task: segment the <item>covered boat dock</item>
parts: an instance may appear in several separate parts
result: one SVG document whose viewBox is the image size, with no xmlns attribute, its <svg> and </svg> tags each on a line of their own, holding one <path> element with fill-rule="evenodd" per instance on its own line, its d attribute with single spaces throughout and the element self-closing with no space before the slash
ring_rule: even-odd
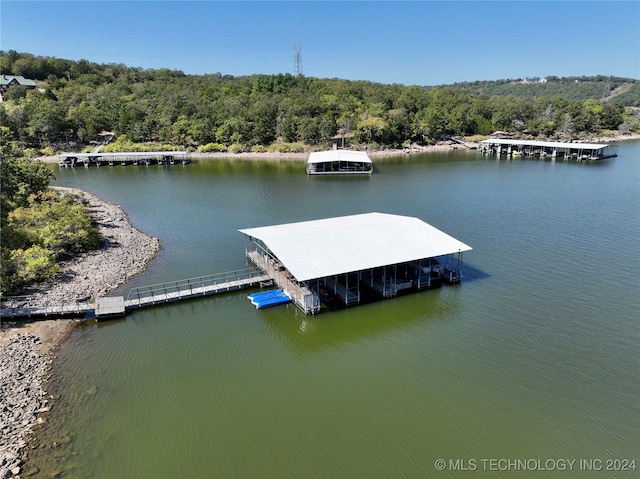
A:
<svg viewBox="0 0 640 479">
<path fill-rule="evenodd" d="M 332 150 L 310 153 L 306 166 L 306 170 L 309 175 L 348 174 L 371 174 L 373 170 L 373 165 L 371 160 L 366 153 L 362 151 L 340 150 Z"/>
<path fill-rule="evenodd" d="M 137 165 L 145 165 L 158 164 L 162 165 L 185 164 L 190 162 L 190 154 L 186 151 L 158 151 L 154 152 L 125 152 L 103 153 L 99 152 L 95 153 L 80 153 L 60 154 L 59 167 L 92 166 Z"/>
<path fill-rule="evenodd" d="M 487 139 L 479 142 L 479 151 L 488 154 L 505 154 L 511 156 L 534 156 L 554 158 L 574 159 L 579 161 L 592 160 L 598 160 L 617 156 L 618 149 L 618 145 L 599 144 L 591 143 L 576 143 L 507 139 Z"/>
<path fill-rule="evenodd" d="M 391 298 L 404 291 L 415 291 L 439 286 L 443 283 L 459 283 L 462 277 L 462 253 L 473 248 L 417 218 L 381 213 L 363 214 L 240 230 L 247 238 L 246 254 L 248 259 L 273 280 L 307 315 L 320 312 L 321 302 L 349 306 L 359 304 L 365 292 L 384 298 Z"/>
</svg>

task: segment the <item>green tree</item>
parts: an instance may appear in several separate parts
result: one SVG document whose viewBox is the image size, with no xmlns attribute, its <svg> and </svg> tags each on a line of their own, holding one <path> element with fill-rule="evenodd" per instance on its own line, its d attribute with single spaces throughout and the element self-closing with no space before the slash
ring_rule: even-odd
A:
<svg viewBox="0 0 640 479">
<path fill-rule="evenodd" d="M 21 207 L 27 205 L 31 196 L 36 195 L 46 190 L 51 180 L 54 179 L 54 175 L 45 164 L 40 161 L 23 158 L 14 158 L 3 156 L 2 156 L 0 165 L 1 191 L 0 195 L 7 205 L 15 205 L 15 207 Z"/>
<path fill-rule="evenodd" d="M 6 91 L 3 96 L 5 101 L 18 100 L 26 97 L 27 93 L 27 87 L 23 85 L 14 85 Z"/>
<path fill-rule="evenodd" d="M 624 122 L 624 113 L 625 111 L 623 106 L 614 102 L 607 102 L 603 104 L 602 109 L 600 116 L 600 127 L 604 129 L 615 129 Z"/>
<path fill-rule="evenodd" d="M 24 284 L 36 281 L 41 281 L 50 278 L 59 270 L 59 266 L 54 262 L 54 253 L 43 247 L 36 244 L 25 249 L 17 249 L 10 252 L 9 260 L 15 277 L 11 279 L 8 285 L 15 287 Z"/>
<path fill-rule="evenodd" d="M 379 141 L 386 126 L 386 122 L 383 118 L 376 116 L 370 116 L 359 121 L 357 125 L 357 134 L 365 143 L 375 142 Z"/>
<path fill-rule="evenodd" d="M 37 139 L 41 147 L 48 145 L 59 139 L 60 135 L 65 128 L 65 111 L 58 102 L 45 98 L 38 98 L 27 102 L 25 109 L 28 117 L 28 123 L 27 130 L 31 135 Z"/>
</svg>

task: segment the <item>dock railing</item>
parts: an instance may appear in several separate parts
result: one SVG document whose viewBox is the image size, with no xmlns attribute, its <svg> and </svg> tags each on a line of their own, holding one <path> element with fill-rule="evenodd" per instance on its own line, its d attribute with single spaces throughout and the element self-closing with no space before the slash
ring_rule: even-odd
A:
<svg viewBox="0 0 640 479">
<path fill-rule="evenodd" d="M 74 298 L 63 297 L 47 295 L 24 295 L 18 296 L 0 297 L 0 317 L 22 317 L 59 315 L 83 315 L 93 309 L 90 298 L 78 296 Z"/>
<path fill-rule="evenodd" d="M 281 288 L 289 294 L 296 305 L 302 309 L 305 314 L 316 314 L 320 312 L 320 300 L 317 294 L 311 291 L 305 284 L 297 282 L 294 279 L 282 264 L 267 255 L 260 254 L 257 250 L 248 250 L 246 253 L 247 259 L 267 275 L 280 288 Z"/>
<path fill-rule="evenodd" d="M 145 306 L 151 304 L 178 300 L 199 295 L 206 295 L 224 291 L 232 291 L 268 279 L 258 268 L 246 268 L 246 269 L 169 282 L 153 285 L 134 288 L 130 290 L 126 302 L 127 308 Z"/>
</svg>

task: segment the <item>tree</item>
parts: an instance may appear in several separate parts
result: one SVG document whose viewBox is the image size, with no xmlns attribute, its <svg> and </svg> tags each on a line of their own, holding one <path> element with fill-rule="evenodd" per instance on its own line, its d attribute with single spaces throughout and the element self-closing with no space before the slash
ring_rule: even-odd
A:
<svg viewBox="0 0 640 479">
<path fill-rule="evenodd" d="M 27 87 L 23 85 L 14 85 L 6 91 L 3 96 L 5 101 L 18 100 L 26 97 L 27 93 Z"/>
<path fill-rule="evenodd" d="M 2 190 L 0 194 L 7 203 L 19 207 L 27 205 L 30 197 L 38 194 L 46 190 L 51 180 L 54 179 L 54 175 L 45 164 L 40 161 L 23 158 L 17 158 L 5 157 L 3 154 L 0 165 L 0 174 Z"/>
<path fill-rule="evenodd" d="M 99 247 L 100 237 L 84 207 L 73 194 L 60 197 L 56 191 L 48 190 L 35 195 L 31 195 L 25 205 L 12 209 L 2 220 L 0 257 L 2 272 L 0 280 L 0 293 L 5 294 L 12 294 L 24 284 L 49 278 L 58 271 L 58 260 L 70 254 L 74 254 Z"/>
<path fill-rule="evenodd" d="M 29 119 L 28 122 L 27 131 L 38 140 L 40 146 L 45 146 L 58 140 L 61 133 L 65 128 L 65 112 L 58 102 L 45 98 L 28 101 L 25 110 Z"/>
<path fill-rule="evenodd" d="M 575 129 L 572 117 L 569 113 L 565 113 L 564 117 L 563 117 L 561 125 L 560 130 L 564 135 L 570 136 L 574 134 L 575 130 Z"/>
<path fill-rule="evenodd" d="M 386 122 L 382 118 L 375 116 L 367 117 L 359 121 L 357 125 L 357 135 L 365 142 L 378 142 L 386 126 Z"/>
<path fill-rule="evenodd" d="M 600 127 L 604 129 L 615 129 L 624 122 L 624 107 L 621 105 L 614 102 L 607 102 L 603 104 L 602 109 L 600 116 Z"/>
</svg>

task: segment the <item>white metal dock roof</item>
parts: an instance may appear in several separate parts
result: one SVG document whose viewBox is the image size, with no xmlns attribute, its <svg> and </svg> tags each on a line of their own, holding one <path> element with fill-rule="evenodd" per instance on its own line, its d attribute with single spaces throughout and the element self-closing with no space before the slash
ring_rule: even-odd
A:
<svg viewBox="0 0 640 479">
<path fill-rule="evenodd" d="M 348 150 L 329 150 L 325 151 L 315 152 L 310 153 L 307 163 L 319 163 L 337 161 L 345 161 L 367 163 L 373 163 L 366 153 L 367 152 Z"/>
<path fill-rule="evenodd" d="M 63 158 L 84 158 L 107 157 L 112 157 L 116 158 L 125 157 L 145 157 L 169 155 L 186 155 L 189 151 L 155 151 L 151 152 L 108 152 L 86 153 L 72 153 L 60 154 L 59 156 Z"/>
<path fill-rule="evenodd" d="M 519 145 L 534 146 L 554 148 L 581 149 L 599 149 L 608 147 L 608 144 L 582 143 L 555 142 L 549 141 L 527 140 L 504 139 L 489 139 L 485 140 L 481 140 L 479 143 L 509 145 Z"/>
<path fill-rule="evenodd" d="M 417 218 L 381 213 L 369 213 L 356 215 L 238 230 L 244 234 L 262 241 L 275 255 L 297 280 L 302 281 L 347 273 L 471 250 L 472 248 Z"/>
</svg>

